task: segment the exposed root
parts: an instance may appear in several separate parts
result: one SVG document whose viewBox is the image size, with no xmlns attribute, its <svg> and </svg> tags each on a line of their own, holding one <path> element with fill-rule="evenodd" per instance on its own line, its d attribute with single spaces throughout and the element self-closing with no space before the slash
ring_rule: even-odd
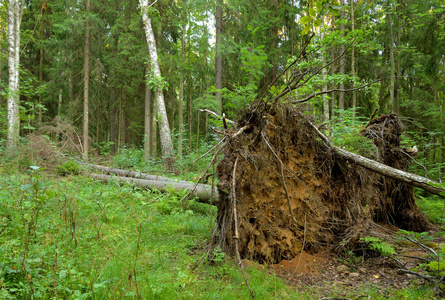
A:
<svg viewBox="0 0 445 300">
<path fill-rule="evenodd" d="M 344 150 L 334 146 L 327 137 L 323 135 L 310 119 L 293 106 L 277 103 L 274 107 L 256 103 L 253 110 L 247 111 L 238 122 L 239 130 L 228 136 L 224 157 L 217 167 L 219 196 L 217 226 L 213 240 L 213 247 L 220 246 L 223 251 L 230 255 L 236 255 L 263 263 L 277 263 L 284 259 L 293 259 L 304 251 L 312 253 L 327 247 L 341 251 L 354 248 L 360 241 L 360 237 L 371 236 L 384 236 L 385 230 L 378 223 L 400 226 L 408 230 L 425 230 L 429 225 L 415 204 L 411 187 L 367 170 L 356 164 L 356 156 L 348 156 Z M 383 129 L 374 124 L 375 131 L 370 132 L 377 138 L 385 139 L 385 147 L 397 141 L 396 135 L 402 132 L 399 123 L 392 117 L 388 119 L 381 118 Z M 236 179 L 237 225 L 235 229 L 232 199 L 235 161 L 237 165 Z M 384 154 L 385 148 L 379 148 L 383 160 L 390 160 Z M 397 160 L 404 155 L 394 157 L 394 169 L 404 164 L 397 165 Z M 395 153 L 397 148 L 391 148 L 391 153 Z"/>
<path fill-rule="evenodd" d="M 233 212 L 234 228 L 235 232 L 234 233 L 235 247 L 238 263 L 242 271 L 243 276 L 246 284 L 250 292 L 252 298 L 255 298 L 254 294 L 250 287 L 249 283 L 246 276 L 239 251 L 239 240 L 238 223 L 236 205 L 237 200 L 236 197 L 236 173 L 239 156 L 237 156 L 237 157 L 234 164 L 232 178 L 232 192 L 231 194 L 232 198 Z"/>
</svg>

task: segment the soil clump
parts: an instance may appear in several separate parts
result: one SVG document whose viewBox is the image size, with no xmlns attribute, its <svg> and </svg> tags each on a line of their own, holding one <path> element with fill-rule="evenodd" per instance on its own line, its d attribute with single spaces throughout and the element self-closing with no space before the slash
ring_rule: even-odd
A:
<svg viewBox="0 0 445 300">
<path fill-rule="evenodd" d="M 302 251 L 310 256 L 324 249 L 336 251 L 355 248 L 361 242 L 359 237 L 388 235 L 387 224 L 408 230 L 423 231 L 429 228 L 428 222 L 415 203 L 412 187 L 367 170 L 342 157 L 318 138 L 312 119 L 299 111 L 295 106 L 281 103 L 272 106 L 257 102 L 250 110 L 245 112 L 238 122 L 238 128 L 245 128 L 242 133 L 229 140 L 222 160 L 217 167 L 219 200 L 218 204 L 217 229 L 213 240 L 214 246 L 219 245 L 223 251 L 231 255 L 236 255 L 236 242 L 241 258 L 255 261 L 264 264 L 277 264 L 284 260 L 294 261 Z M 400 137 L 404 126 L 396 115 L 387 115 L 373 120 L 361 134 L 373 140 L 375 147 L 374 158 L 388 165 L 407 170 L 409 158 L 400 147 Z M 234 221 L 237 217 L 237 229 Z"/>
</svg>

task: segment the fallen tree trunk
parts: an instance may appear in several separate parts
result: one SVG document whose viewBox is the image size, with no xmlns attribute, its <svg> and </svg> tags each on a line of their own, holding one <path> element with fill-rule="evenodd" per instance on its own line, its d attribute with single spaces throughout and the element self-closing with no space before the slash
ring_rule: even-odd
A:
<svg viewBox="0 0 445 300">
<path fill-rule="evenodd" d="M 175 182 L 174 180 L 160 180 L 140 179 L 121 176 L 112 176 L 110 175 L 98 174 L 93 173 L 89 175 L 93 178 L 100 180 L 104 182 L 113 181 L 118 181 L 121 185 L 129 183 L 141 188 L 148 189 L 154 189 L 158 190 L 162 192 L 166 192 L 170 189 L 181 190 L 187 190 L 191 191 L 191 197 L 197 197 L 199 202 L 205 203 L 212 204 L 212 200 L 217 200 L 219 196 L 218 195 L 218 191 L 215 189 L 212 190 L 212 186 L 203 184 L 198 184 L 195 188 L 195 183 L 186 181 Z"/>
<path fill-rule="evenodd" d="M 358 165 L 387 177 L 397 180 L 404 183 L 410 184 L 417 187 L 425 190 L 433 194 L 438 195 L 443 197 L 445 193 L 445 189 L 438 187 L 440 184 L 427 178 L 414 174 L 396 169 L 392 167 L 388 166 L 367 158 L 347 151 L 335 146 L 332 147 L 337 151 L 337 153 L 347 159 L 351 160 Z"/>
<path fill-rule="evenodd" d="M 178 180 L 166 177 L 139 172 L 129 170 L 114 168 L 91 164 L 87 164 L 85 165 L 91 168 L 96 169 L 108 174 L 115 174 L 119 176 L 125 177 L 129 177 L 139 179 L 144 179 L 158 181 L 168 181 L 177 183 L 180 182 L 185 183 L 189 183 L 189 181 Z"/>
<path fill-rule="evenodd" d="M 440 183 L 434 181 L 424 177 L 397 169 L 368 158 L 362 156 L 345 150 L 333 145 L 331 141 L 322 133 L 318 129 L 314 124 L 310 123 L 317 133 L 323 140 L 328 146 L 335 150 L 337 154 L 338 154 L 344 158 L 353 161 L 354 163 L 374 172 L 401 182 L 409 184 L 425 190 L 436 195 L 444 197 L 445 189 L 439 187 Z"/>
</svg>

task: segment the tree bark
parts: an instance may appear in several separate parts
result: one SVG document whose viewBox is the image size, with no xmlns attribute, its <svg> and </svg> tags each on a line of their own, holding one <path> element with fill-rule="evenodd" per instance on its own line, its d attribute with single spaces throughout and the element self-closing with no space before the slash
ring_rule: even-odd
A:
<svg viewBox="0 0 445 300">
<path fill-rule="evenodd" d="M 354 78 L 356 76 L 355 65 L 355 44 L 353 43 L 351 47 L 351 73 Z M 354 10 L 354 0 L 351 0 L 351 23 L 352 31 L 356 30 L 355 29 Z M 357 103 L 356 90 L 352 91 L 352 108 L 354 108 L 354 110 L 357 106 Z M 354 116 L 355 114 L 355 109 L 353 112 Z"/>
<path fill-rule="evenodd" d="M 10 0 L 8 10 L 8 50 L 9 88 L 7 104 L 7 121 L 8 125 L 7 134 L 7 151 L 11 152 L 16 145 L 20 132 L 19 109 L 19 69 L 20 33 L 21 19 L 23 11 L 23 5 L 22 1 L 14 0 Z"/>
<path fill-rule="evenodd" d="M 89 146 L 89 127 L 88 129 L 89 121 L 89 88 L 90 66 L 90 26 L 89 19 L 88 15 L 85 25 L 85 42 L 84 65 L 84 102 L 83 113 L 84 111 L 83 118 L 83 157 L 85 161 L 89 160 L 88 154 Z M 90 10 L 90 0 L 86 0 L 86 12 L 88 13 Z"/>
<path fill-rule="evenodd" d="M 178 116 L 179 122 L 178 127 L 178 154 L 181 158 L 183 154 L 183 140 L 184 118 L 184 114 L 183 110 L 184 104 L 184 83 L 185 79 L 184 74 L 184 70 L 181 70 L 180 77 L 179 88 L 178 111 Z M 182 62 L 185 62 L 185 41 L 186 27 L 186 23 L 184 22 L 182 26 L 181 49 L 181 58 Z"/>
<path fill-rule="evenodd" d="M 43 60 L 44 52 L 43 47 L 42 45 L 39 51 L 39 84 L 43 84 Z M 43 112 L 42 108 L 43 104 L 43 97 L 42 93 L 40 93 L 38 103 L 39 103 L 38 112 L 38 125 L 40 126 L 42 125 L 43 117 Z M 43 27 L 42 25 L 41 31 L 42 39 L 43 37 Z"/>
<path fill-rule="evenodd" d="M 144 130 L 144 157 L 147 162 L 149 158 L 151 153 L 151 128 L 152 124 L 151 103 L 151 89 L 148 83 L 146 83 L 145 90 L 145 104 L 144 125 L 145 123 Z M 147 67 L 147 78 L 148 78 L 150 70 L 150 65 L 148 62 Z"/>
<path fill-rule="evenodd" d="M 322 94 L 323 104 L 323 121 L 325 122 L 329 121 L 329 100 L 326 94 Z M 322 79 L 323 83 L 322 90 L 323 92 L 327 91 L 327 72 L 328 72 L 327 68 L 323 68 L 322 71 Z M 324 23 L 322 18 L 321 28 L 322 26 L 321 33 L 321 39 L 323 40 L 325 36 L 324 28 L 323 30 Z M 322 53 L 322 65 L 324 65 L 326 61 L 325 53 Z"/>
<path fill-rule="evenodd" d="M 339 64 L 340 64 L 339 71 L 341 75 L 345 75 L 345 55 L 342 55 Z M 344 98 L 344 92 L 339 92 L 339 107 L 340 111 L 345 109 Z M 344 31 L 345 27 L 343 23 L 342 23 L 340 27 L 341 33 L 342 31 L 342 36 L 344 36 Z M 343 43 L 340 47 L 340 52 L 343 53 L 345 49 L 345 45 Z M 341 15 L 341 16 L 342 21 L 345 17 L 345 13 L 343 9 L 342 8 Z M 345 84 L 344 86 L 343 80 L 340 85 L 340 90 L 344 90 Z M 344 7 L 344 0 L 340 0 L 340 5 Z"/>
<path fill-rule="evenodd" d="M 389 29 L 390 41 L 389 45 L 390 57 L 391 70 L 390 71 L 390 104 L 389 102 L 390 109 L 390 113 L 395 113 L 394 100 L 395 76 L 395 69 L 394 48 L 394 41 L 392 21 L 390 13 L 388 12 L 386 16 L 387 21 L 389 25 Z M 390 6 L 388 5 L 387 9 L 390 9 Z"/>
<path fill-rule="evenodd" d="M 155 95 L 157 106 L 158 114 L 160 117 L 160 122 L 159 126 L 160 132 L 162 153 L 164 164 L 167 170 L 171 171 L 175 171 L 175 159 L 173 145 L 170 132 L 170 127 L 168 121 L 162 86 L 155 86 Z M 150 17 L 148 15 L 148 11 L 149 7 L 148 0 L 139 0 L 140 6 L 141 6 L 142 16 L 149 52 L 151 65 L 154 79 L 161 85 L 162 78 L 158 61 L 157 50 Z"/>
<path fill-rule="evenodd" d="M 109 174 L 113 174 L 124 177 L 127 177 L 139 179 L 144 179 L 158 181 L 167 181 L 174 182 L 191 183 L 188 181 L 186 181 L 174 179 L 157 175 L 147 174 L 147 173 L 128 170 L 116 168 L 114 168 L 98 165 L 87 163 L 89 164 L 84 164 L 87 166 L 92 169 L 100 170 L 101 171 L 109 175 Z"/>
<path fill-rule="evenodd" d="M 152 157 L 156 158 L 157 156 L 158 145 L 157 142 L 158 142 L 157 131 L 158 120 L 157 115 L 158 115 L 157 110 L 157 105 L 155 100 L 152 104 L 153 105 L 152 112 L 151 140 L 151 153 Z"/>
<path fill-rule="evenodd" d="M 129 177 L 117 176 L 113 176 L 93 173 L 89 175 L 93 178 L 98 179 L 105 182 L 116 180 L 122 185 L 130 183 L 135 185 L 141 188 L 151 189 L 155 189 L 160 191 L 165 192 L 172 189 L 181 190 L 187 190 L 191 191 L 194 190 L 191 194 L 192 197 L 198 197 L 198 201 L 211 204 L 211 200 L 216 200 L 219 198 L 217 190 L 215 188 L 212 192 L 212 186 L 208 185 L 198 184 L 195 189 L 195 183 L 183 181 L 179 182 L 162 180 L 138 179 Z"/>
<path fill-rule="evenodd" d="M 117 106 L 116 99 L 116 95 L 114 86 L 111 86 L 110 91 L 110 107 L 111 105 L 110 112 L 110 136 L 109 140 L 110 144 L 110 151 L 112 155 L 116 155 L 116 146 L 117 142 L 116 135 L 116 104 Z"/>
<path fill-rule="evenodd" d="M 216 22 L 216 26 L 215 55 L 215 87 L 217 91 L 215 95 L 216 100 L 219 105 L 219 112 L 222 116 L 222 98 L 220 90 L 222 89 L 222 58 L 221 47 L 222 25 L 222 10 L 223 0 L 216 0 L 216 14 L 215 18 Z"/>
</svg>

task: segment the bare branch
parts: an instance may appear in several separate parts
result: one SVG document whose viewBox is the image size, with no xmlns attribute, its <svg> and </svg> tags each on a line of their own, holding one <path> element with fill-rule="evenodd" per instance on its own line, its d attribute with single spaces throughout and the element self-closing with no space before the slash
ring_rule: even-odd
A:
<svg viewBox="0 0 445 300">
<path fill-rule="evenodd" d="M 198 109 L 198 111 L 205 112 L 209 114 L 214 116 L 219 119 L 222 119 L 223 117 L 212 111 L 207 109 Z M 226 118 L 225 119 L 226 121 L 231 124 L 234 125 L 237 123 L 233 121 Z"/>
<path fill-rule="evenodd" d="M 296 59 L 284 70 L 278 75 L 268 87 L 261 97 L 260 99 L 264 98 L 266 94 L 279 78 L 288 71 L 291 67 L 297 63 L 306 51 L 306 49 L 312 39 L 314 35 L 313 33 L 312 35 L 305 44 L 303 48 Z"/>
<path fill-rule="evenodd" d="M 327 94 L 334 92 L 349 92 L 359 90 L 364 88 L 375 83 L 384 80 L 382 79 L 378 79 L 366 84 L 360 86 L 356 88 L 348 89 L 333 89 L 325 91 L 323 91 L 312 94 L 309 96 L 303 99 L 292 102 L 294 104 L 302 103 L 307 101 L 315 97 L 320 95 Z"/>
<path fill-rule="evenodd" d="M 234 236 L 236 252 L 238 263 L 242 271 L 243 276 L 246 284 L 250 292 L 252 298 L 256 298 L 253 292 L 250 287 L 248 280 L 246 276 L 240 255 L 239 250 L 239 241 L 238 222 L 236 206 L 236 175 L 237 165 L 239 160 L 239 156 L 237 156 L 234 165 L 232 175 L 232 190 L 231 192 L 233 209 L 234 225 Z"/>
<path fill-rule="evenodd" d="M 276 101 L 290 92 L 304 85 L 305 84 L 312 78 L 316 75 L 323 69 L 328 67 L 334 63 L 342 57 L 346 52 L 353 44 L 354 43 L 356 38 L 354 38 L 350 44 L 345 49 L 345 50 L 340 53 L 340 55 L 330 62 L 319 67 L 315 69 L 315 72 L 305 80 L 301 83 L 299 85 L 299 81 L 294 84 L 290 87 L 291 88 L 287 87 L 283 91 L 274 98 L 273 103 L 277 102 Z M 313 68 L 311 71 L 314 70 Z M 302 78 L 298 79 L 301 80 L 301 79 Z"/>
</svg>

